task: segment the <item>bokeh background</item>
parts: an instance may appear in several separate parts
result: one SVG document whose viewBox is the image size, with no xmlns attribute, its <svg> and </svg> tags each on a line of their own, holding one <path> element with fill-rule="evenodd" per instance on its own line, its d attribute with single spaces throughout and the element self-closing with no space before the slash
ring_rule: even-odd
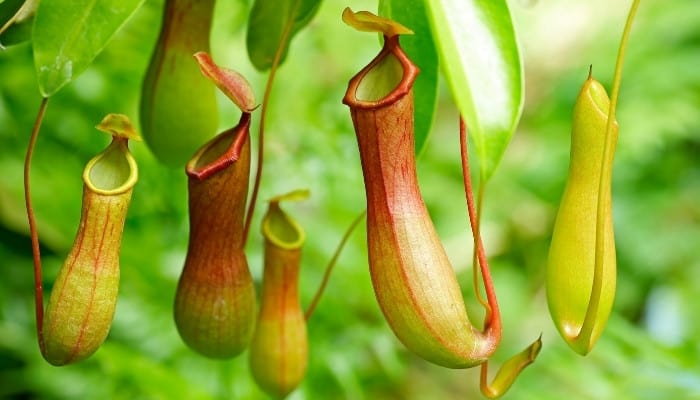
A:
<svg viewBox="0 0 700 400">
<path fill-rule="evenodd" d="M 587 358 L 574 354 L 558 336 L 548 315 L 542 279 L 552 227 L 567 172 L 572 105 L 592 63 L 594 74 L 608 89 L 629 1 L 512 0 L 511 5 L 525 64 L 526 102 L 522 120 L 501 165 L 487 188 L 483 217 L 483 233 L 504 318 L 504 340 L 493 361 L 494 367 L 542 333 L 544 346 L 537 363 L 525 370 L 506 399 L 700 399 L 700 50 L 700 4 L 695 0 L 642 1 L 630 42 L 617 112 L 621 128 L 614 170 L 613 190 L 618 266 L 618 288 L 613 313 L 601 340 Z M 58 368 L 48 365 L 39 355 L 34 328 L 32 263 L 22 192 L 22 163 L 39 98 L 29 44 L 0 50 L 0 399 L 263 399 L 247 369 L 247 353 L 231 361 L 211 361 L 189 350 L 178 337 L 172 318 L 173 297 L 187 246 L 185 172 L 160 166 L 142 143 L 131 144 L 141 170 L 124 232 L 120 291 L 115 319 L 108 339 L 94 356 L 80 364 Z M 325 0 L 311 24 L 292 41 L 289 58 L 279 71 L 267 119 L 266 154 L 261 200 L 297 188 L 311 189 L 311 200 L 286 207 L 308 231 L 300 283 L 302 304 L 307 305 L 318 287 L 326 265 L 345 229 L 365 205 L 358 151 L 347 108 L 341 102 L 348 79 L 378 52 L 378 38 L 352 30 L 339 20 L 346 2 Z M 289 399 L 478 399 L 478 370 L 451 370 L 434 366 L 407 352 L 392 334 L 375 301 L 368 274 L 364 229 L 355 231 L 330 280 L 327 292 L 309 323 L 310 361 L 306 380 Z M 32 173 L 33 195 L 42 243 L 45 288 L 48 292 L 73 239 L 79 221 L 83 165 L 109 141 L 93 128 L 107 112 L 126 113 L 136 121 L 141 82 L 157 35 L 162 1 L 147 1 L 87 71 L 51 100 L 36 150 Z M 433 131 L 418 166 L 424 197 L 454 266 L 474 322 L 483 319 L 472 290 L 471 248 L 459 162 L 456 110 L 443 83 Z M 218 3 L 212 40 L 214 59 L 245 74 L 261 97 L 266 77 L 252 68 L 245 49 L 245 25 L 251 1 L 237 0 Z M 255 228 L 247 249 L 253 274 L 259 281 L 262 267 L 260 231 Z M 220 96 L 221 129 L 233 125 L 238 117 L 235 107 Z M 375 1 L 352 1 L 353 9 L 377 10 Z M 258 226 L 264 207 L 261 202 L 253 226 Z"/>
</svg>

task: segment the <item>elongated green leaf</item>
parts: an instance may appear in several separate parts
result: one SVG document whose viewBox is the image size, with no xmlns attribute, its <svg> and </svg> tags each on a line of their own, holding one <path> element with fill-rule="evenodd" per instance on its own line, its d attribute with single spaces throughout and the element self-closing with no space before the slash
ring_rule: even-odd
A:
<svg viewBox="0 0 700 400">
<path fill-rule="evenodd" d="M 49 97 L 85 70 L 114 34 L 145 0 L 95 0 L 78 2 L 69 0 L 51 0 L 41 1 L 35 17 L 33 37 L 34 60 L 40 89 L 43 96 Z"/>
<path fill-rule="evenodd" d="M 466 121 L 479 158 L 481 177 L 485 181 L 492 175 L 504 152 L 516 127 L 522 110 L 523 98 L 523 82 L 521 61 L 509 10 L 505 0 L 425 0 L 435 41 L 438 47 L 442 66 L 453 96 Z"/>
<path fill-rule="evenodd" d="M 321 2 L 320 0 L 256 0 L 251 11 L 247 34 L 247 48 L 250 60 L 258 70 L 265 70 L 271 67 L 278 50 L 282 49 L 280 64 L 285 60 L 288 49 L 288 45 L 294 35 L 311 21 Z"/>
<path fill-rule="evenodd" d="M 423 0 L 379 0 L 379 15 L 396 21 L 413 30 L 414 35 L 405 35 L 401 37 L 401 46 L 417 66 L 421 69 L 414 86 L 415 112 L 415 151 L 419 155 L 427 140 L 433 121 L 436 107 L 438 86 L 438 58 Z"/>
</svg>

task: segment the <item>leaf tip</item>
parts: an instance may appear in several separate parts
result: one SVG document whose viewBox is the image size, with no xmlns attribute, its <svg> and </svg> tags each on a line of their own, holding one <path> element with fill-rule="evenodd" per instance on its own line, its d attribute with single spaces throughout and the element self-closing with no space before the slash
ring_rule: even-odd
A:
<svg viewBox="0 0 700 400">
<path fill-rule="evenodd" d="M 500 398 L 508 391 L 523 370 L 534 362 L 539 354 L 542 347 L 542 334 L 540 333 L 539 337 L 526 348 L 506 361 L 497 372 L 491 384 L 487 383 L 488 361 L 482 366 L 480 387 L 483 395 L 490 399 Z"/>
</svg>

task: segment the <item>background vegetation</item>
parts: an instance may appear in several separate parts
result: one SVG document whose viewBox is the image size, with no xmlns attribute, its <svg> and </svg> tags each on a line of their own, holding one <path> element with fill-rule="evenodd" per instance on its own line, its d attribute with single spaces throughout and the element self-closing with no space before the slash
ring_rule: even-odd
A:
<svg viewBox="0 0 700 400">
<path fill-rule="evenodd" d="M 619 274 L 614 312 L 602 339 L 587 358 L 571 352 L 553 329 L 544 297 L 543 274 L 552 225 L 566 175 L 572 107 L 591 63 L 596 77 L 608 87 L 628 2 L 512 0 L 510 4 L 524 57 L 526 84 L 526 107 L 520 126 L 487 190 L 483 228 L 504 319 L 504 341 L 495 358 L 496 365 L 543 332 L 544 349 L 536 363 L 522 374 L 507 399 L 689 399 L 700 398 L 700 246 L 700 12 L 696 0 L 643 1 L 631 38 L 617 113 L 621 128 L 614 173 L 613 192 Z M 122 275 L 117 312 L 108 340 L 93 357 L 77 365 L 55 368 L 40 357 L 34 331 L 31 256 L 22 196 L 22 161 L 39 99 L 30 46 L 23 44 L 0 53 L 0 399 L 173 399 L 264 398 L 248 374 L 246 354 L 228 362 L 206 360 L 189 350 L 177 336 L 172 317 L 173 298 L 187 243 L 185 172 L 159 166 L 142 142 L 132 144 L 141 171 L 126 225 L 122 253 Z M 339 21 L 345 2 L 326 0 L 312 23 L 293 40 L 289 58 L 279 72 L 267 123 L 266 167 L 261 190 L 262 199 L 296 188 L 310 188 L 312 199 L 286 208 L 301 221 L 308 234 L 301 277 L 302 304 L 308 304 L 319 284 L 324 267 L 346 227 L 365 205 L 358 151 L 347 108 L 340 103 L 348 79 L 378 52 L 377 37 L 352 30 Z M 291 399 L 449 399 L 478 398 L 478 370 L 447 370 L 424 362 L 401 347 L 381 316 L 369 282 L 364 231 L 356 231 L 309 326 L 310 362 L 307 378 Z M 35 155 L 33 185 L 44 260 L 46 290 L 50 287 L 69 248 L 79 220 L 83 166 L 109 139 L 93 128 L 107 112 L 122 112 L 136 120 L 141 83 L 159 28 L 161 1 L 147 1 L 85 73 L 51 99 Z M 423 195 L 454 264 L 474 321 L 482 319 L 471 289 L 470 242 L 459 163 L 456 110 L 444 87 L 432 135 L 419 163 Z M 261 98 L 266 76 L 252 69 L 245 48 L 245 22 L 251 5 L 246 0 L 219 2 L 213 34 L 213 54 L 217 62 L 245 73 Z M 247 248 L 254 277 L 262 277 L 261 240 L 256 227 Z M 239 116 L 229 102 L 220 97 L 221 129 L 233 125 Z M 376 10 L 375 1 L 353 1 L 353 9 Z"/>
</svg>

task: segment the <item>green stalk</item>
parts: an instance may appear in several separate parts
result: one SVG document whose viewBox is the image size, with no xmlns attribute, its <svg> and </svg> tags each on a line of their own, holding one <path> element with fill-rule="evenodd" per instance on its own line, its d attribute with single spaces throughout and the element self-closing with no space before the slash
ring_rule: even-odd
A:
<svg viewBox="0 0 700 400">
<path fill-rule="evenodd" d="M 305 313 L 305 318 L 307 322 L 313 313 L 324 292 L 333 269 L 344 247 L 352 233 L 366 215 L 367 211 L 365 209 L 354 219 L 346 231 L 338 245 L 335 252 L 326 267 L 323 278 L 318 290 Z"/>
</svg>

